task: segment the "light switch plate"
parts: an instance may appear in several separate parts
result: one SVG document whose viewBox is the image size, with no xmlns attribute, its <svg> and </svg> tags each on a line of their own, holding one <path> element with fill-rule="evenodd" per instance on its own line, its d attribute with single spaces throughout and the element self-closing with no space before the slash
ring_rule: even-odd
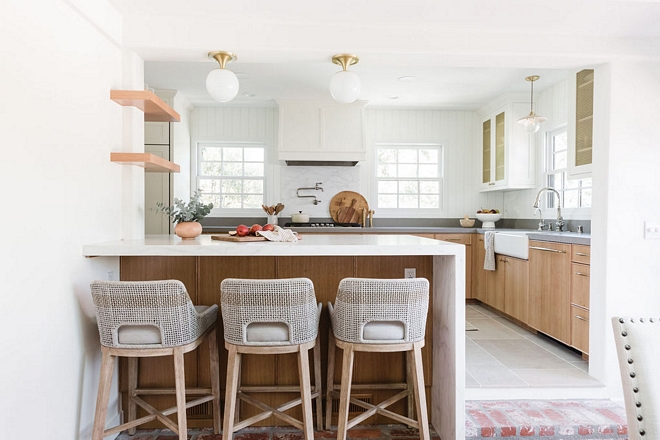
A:
<svg viewBox="0 0 660 440">
<path fill-rule="evenodd" d="M 652 222 L 648 221 L 644 223 L 644 231 L 645 231 L 644 235 L 645 239 L 660 239 L 660 222 Z"/>
<path fill-rule="evenodd" d="M 407 278 L 415 278 L 416 276 L 416 269 L 414 268 L 405 268 L 404 271 L 404 277 Z"/>
</svg>

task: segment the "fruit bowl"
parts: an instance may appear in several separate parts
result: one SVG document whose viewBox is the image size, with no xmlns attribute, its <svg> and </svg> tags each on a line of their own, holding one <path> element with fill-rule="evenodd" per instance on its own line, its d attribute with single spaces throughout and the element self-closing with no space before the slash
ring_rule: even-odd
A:
<svg viewBox="0 0 660 440">
<path fill-rule="evenodd" d="M 489 214 L 477 213 L 476 216 L 482 223 L 482 228 L 495 228 L 495 222 L 501 219 L 502 215 L 501 213 L 493 214 Z"/>
</svg>

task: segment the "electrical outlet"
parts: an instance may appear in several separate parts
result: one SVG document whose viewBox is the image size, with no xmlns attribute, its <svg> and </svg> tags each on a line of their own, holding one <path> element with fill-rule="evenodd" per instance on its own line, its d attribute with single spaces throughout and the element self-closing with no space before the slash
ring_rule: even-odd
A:
<svg viewBox="0 0 660 440">
<path fill-rule="evenodd" d="M 645 231 L 645 239 L 656 239 L 660 238 L 660 222 L 654 222 L 646 221 L 644 225 Z"/>
<path fill-rule="evenodd" d="M 114 271 L 108 271 L 107 274 L 107 280 L 110 281 L 114 281 Z"/>
<path fill-rule="evenodd" d="M 404 271 L 404 277 L 407 278 L 415 278 L 416 276 L 416 269 L 414 268 L 405 268 Z"/>
</svg>

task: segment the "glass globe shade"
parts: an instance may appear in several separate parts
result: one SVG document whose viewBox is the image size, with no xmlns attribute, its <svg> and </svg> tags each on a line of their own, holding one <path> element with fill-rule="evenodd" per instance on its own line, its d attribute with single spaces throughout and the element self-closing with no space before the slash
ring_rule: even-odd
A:
<svg viewBox="0 0 660 440">
<path fill-rule="evenodd" d="M 213 99 L 220 102 L 227 102 L 232 100 L 237 95 L 239 88 L 239 81 L 235 74 L 230 70 L 218 68 L 211 71 L 208 75 L 206 81 L 207 90 Z"/>
<path fill-rule="evenodd" d="M 547 118 L 542 116 L 538 116 L 534 114 L 531 114 L 518 120 L 517 122 L 523 125 L 523 129 L 529 134 L 533 134 L 539 131 L 542 122 L 546 122 Z"/>
<path fill-rule="evenodd" d="M 330 84 L 330 91 L 333 98 L 337 101 L 343 103 L 350 103 L 354 101 L 358 98 L 361 87 L 361 82 L 359 76 L 355 73 L 351 71 L 339 71 L 332 76 Z"/>
</svg>

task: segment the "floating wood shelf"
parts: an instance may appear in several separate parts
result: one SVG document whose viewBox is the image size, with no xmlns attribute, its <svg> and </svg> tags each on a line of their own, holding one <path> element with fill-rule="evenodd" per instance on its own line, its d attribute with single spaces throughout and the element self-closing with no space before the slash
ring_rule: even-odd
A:
<svg viewBox="0 0 660 440">
<path fill-rule="evenodd" d="M 130 153 L 112 152 L 110 158 L 111 162 L 139 166 L 145 168 L 145 171 L 150 172 L 173 173 L 177 173 L 181 170 L 179 165 L 159 157 L 150 153 Z"/>
<path fill-rule="evenodd" d="M 114 101 L 123 106 L 133 106 L 140 109 L 144 112 L 144 120 L 150 122 L 179 122 L 181 116 L 151 91 L 141 90 L 110 90 L 110 98 Z"/>
</svg>

